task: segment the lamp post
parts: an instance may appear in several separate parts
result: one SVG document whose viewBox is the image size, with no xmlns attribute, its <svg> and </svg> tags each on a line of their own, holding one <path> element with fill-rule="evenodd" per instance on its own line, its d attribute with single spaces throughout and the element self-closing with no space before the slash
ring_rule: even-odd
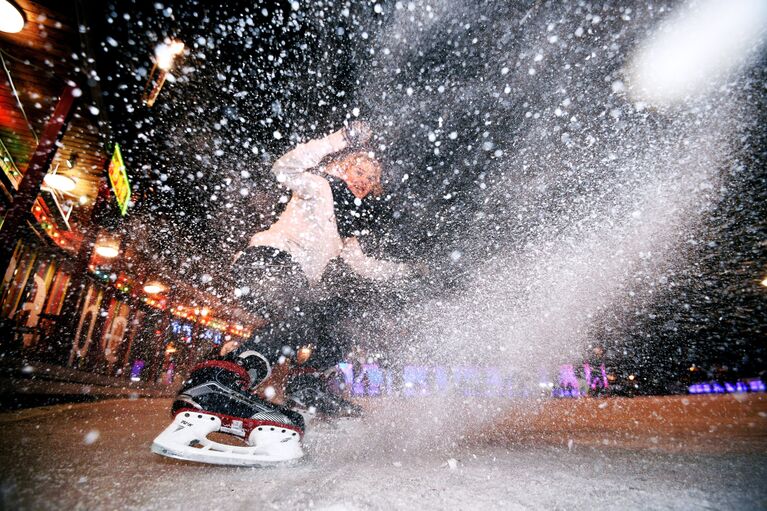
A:
<svg viewBox="0 0 767 511">
<path fill-rule="evenodd" d="M 146 84 L 143 99 L 148 107 L 152 107 L 156 100 L 166 80 L 168 73 L 173 66 L 174 60 L 176 57 L 184 52 L 185 47 L 182 42 L 173 40 L 167 40 L 156 47 L 155 52 L 154 64 Z"/>
</svg>

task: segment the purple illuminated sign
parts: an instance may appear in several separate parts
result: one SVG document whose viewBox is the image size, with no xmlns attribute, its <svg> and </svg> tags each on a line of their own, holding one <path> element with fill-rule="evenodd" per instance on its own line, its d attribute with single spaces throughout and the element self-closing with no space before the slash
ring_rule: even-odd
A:
<svg viewBox="0 0 767 511">
<path fill-rule="evenodd" d="M 689 394 L 709 394 L 732 393 L 755 392 L 764 392 L 767 390 L 764 382 L 760 379 L 751 379 L 744 381 L 740 381 L 733 383 L 724 382 L 720 383 L 712 381 L 694 384 L 688 387 Z"/>
</svg>

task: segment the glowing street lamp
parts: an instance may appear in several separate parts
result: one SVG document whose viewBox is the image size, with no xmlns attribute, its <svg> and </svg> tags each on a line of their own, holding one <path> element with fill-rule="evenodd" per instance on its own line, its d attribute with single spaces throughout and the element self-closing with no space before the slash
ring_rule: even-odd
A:
<svg viewBox="0 0 767 511">
<path fill-rule="evenodd" d="M 19 33 L 24 27 L 25 21 L 22 9 L 13 2 L 8 0 L 0 0 L 0 31 L 8 33 Z"/>
<path fill-rule="evenodd" d="M 116 258 L 119 254 L 120 242 L 119 238 L 103 234 L 99 236 L 94 248 L 94 252 L 101 257 L 108 259 Z"/>
<path fill-rule="evenodd" d="M 158 45 L 155 50 L 154 64 L 146 84 L 145 89 L 144 100 L 148 107 L 153 106 L 165 82 L 168 73 L 173 66 L 175 58 L 183 53 L 185 47 L 183 43 L 179 41 L 166 39 L 166 41 Z M 151 90 L 147 93 L 147 89 L 151 86 Z M 155 82 L 152 87 L 153 80 Z"/>
<path fill-rule="evenodd" d="M 101 246 L 96 246 L 95 251 L 99 256 L 109 259 L 117 257 L 119 254 L 119 249 L 113 246 L 105 245 L 99 245 Z"/>
<path fill-rule="evenodd" d="M 766 277 L 761 281 L 761 285 L 765 287 L 767 287 L 767 277 Z"/>
<path fill-rule="evenodd" d="M 142 289 L 148 294 L 157 294 L 161 293 L 166 290 L 165 286 L 158 282 L 154 281 L 155 282 L 148 282 Z"/>
</svg>

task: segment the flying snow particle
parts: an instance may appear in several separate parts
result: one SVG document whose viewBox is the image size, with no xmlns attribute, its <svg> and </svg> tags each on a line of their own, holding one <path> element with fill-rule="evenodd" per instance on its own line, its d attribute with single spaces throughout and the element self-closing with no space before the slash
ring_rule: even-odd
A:
<svg viewBox="0 0 767 511">
<path fill-rule="evenodd" d="M 449 468 L 449 469 L 453 470 L 457 469 L 458 465 L 458 460 L 454 459 L 455 458 L 451 458 L 447 460 L 447 464 Z"/>
<path fill-rule="evenodd" d="M 448 135 L 449 139 L 453 140 L 457 139 L 458 135 L 458 134 L 455 130 Z"/>
<path fill-rule="evenodd" d="M 99 438 L 101 433 L 97 430 L 93 429 L 88 432 L 84 437 L 83 442 L 86 445 L 91 445 L 95 443 Z"/>
<path fill-rule="evenodd" d="M 213 279 L 211 275 L 207 274 L 202 274 L 200 278 L 201 282 L 204 284 L 210 283 Z"/>
<path fill-rule="evenodd" d="M 412 96 L 414 91 L 412 87 L 408 87 L 406 90 L 406 94 L 409 96 Z"/>
<path fill-rule="evenodd" d="M 275 387 L 271 386 L 267 386 L 264 390 L 264 395 L 267 399 L 271 399 L 275 397 L 276 393 Z"/>
<path fill-rule="evenodd" d="M 374 8 L 374 12 L 378 14 L 381 14 L 383 10 L 380 4 L 375 4 Z"/>
<path fill-rule="evenodd" d="M 100 111 L 97 107 L 91 105 L 91 106 L 88 107 L 90 113 L 95 116 L 96 115 L 98 115 Z"/>
<path fill-rule="evenodd" d="M 450 258 L 452 262 L 456 262 L 461 259 L 462 255 L 462 252 L 458 250 L 455 250 L 450 253 Z"/>
<path fill-rule="evenodd" d="M 352 114 L 354 117 L 358 117 L 360 113 L 360 112 L 359 108 L 356 107 L 352 109 Z"/>
<path fill-rule="evenodd" d="M 282 134 L 278 131 L 275 130 L 273 133 L 273 137 L 278 140 L 279 140 L 282 138 Z"/>
</svg>

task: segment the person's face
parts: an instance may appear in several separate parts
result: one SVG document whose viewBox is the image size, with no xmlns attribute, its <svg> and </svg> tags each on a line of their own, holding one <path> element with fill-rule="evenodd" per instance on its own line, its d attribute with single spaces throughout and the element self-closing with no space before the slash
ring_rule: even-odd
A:
<svg viewBox="0 0 767 511">
<path fill-rule="evenodd" d="M 358 160 L 347 163 L 344 168 L 346 181 L 348 187 L 355 197 L 362 199 L 372 192 L 380 189 L 380 182 L 379 173 L 372 162 L 364 160 Z"/>
</svg>

